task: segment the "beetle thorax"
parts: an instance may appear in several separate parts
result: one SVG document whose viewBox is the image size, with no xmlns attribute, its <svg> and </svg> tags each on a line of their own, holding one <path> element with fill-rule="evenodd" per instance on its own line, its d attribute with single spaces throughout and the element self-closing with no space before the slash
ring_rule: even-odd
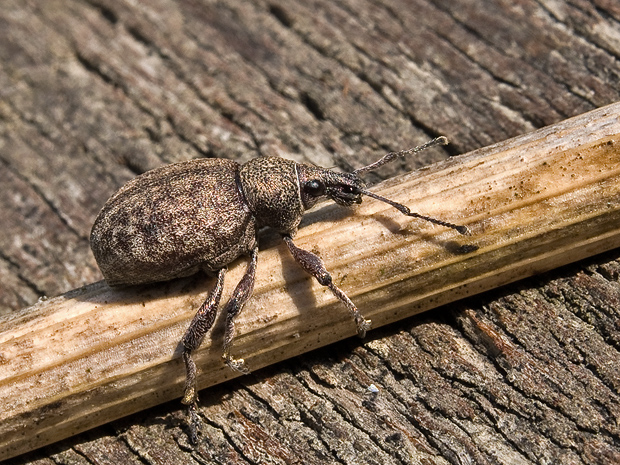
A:
<svg viewBox="0 0 620 465">
<path fill-rule="evenodd" d="M 242 165 L 239 174 L 240 186 L 249 208 L 254 215 L 259 226 L 269 226 L 283 233 L 295 231 L 301 220 L 304 210 L 300 195 L 300 187 L 295 162 L 290 160 L 276 157 L 261 157 L 253 159 Z"/>
</svg>

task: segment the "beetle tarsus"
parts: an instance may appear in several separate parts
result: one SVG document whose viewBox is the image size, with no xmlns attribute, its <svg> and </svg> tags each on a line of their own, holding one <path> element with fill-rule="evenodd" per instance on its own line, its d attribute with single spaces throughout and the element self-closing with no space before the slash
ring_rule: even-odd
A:
<svg viewBox="0 0 620 465">
<path fill-rule="evenodd" d="M 355 321 L 357 328 L 357 332 L 359 336 L 363 338 L 366 336 L 366 332 L 371 329 L 371 320 L 365 319 L 360 315 L 359 318 L 355 317 Z"/>
<path fill-rule="evenodd" d="M 182 403 L 186 405 L 191 405 L 197 402 L 198 399 L 196 387 L 196 366 L 193 360 L 189 351 L 184 351 L 183 355 L 183 359 L 185 364 L 186 370 L 186 379 L 184 391 L 184 395 L 182 399 Z"/>
<path fill-rule="evenodd" d="M 347 308 L 353 317 L 356 324 L 358 336 L 362 338 L 366 337 L 366 333 L 371 327 L 371 321 L 364 318 L 357 308 L 349 298 L 343 291 L 330 281 L 330 283 L 326 285 L 332 292 Z"/>
<path fill-rule="evenodd" d="M 197 412 L 197 407 L 195 402 L 188 405 L 188 410 L 189 422 L 188 420 L 189 436 L 190 442 L 193 444 L 197 444 L 198 440 L 198 432 L 200 428 L 201 424 L 200 418 Z"/>
</svg>

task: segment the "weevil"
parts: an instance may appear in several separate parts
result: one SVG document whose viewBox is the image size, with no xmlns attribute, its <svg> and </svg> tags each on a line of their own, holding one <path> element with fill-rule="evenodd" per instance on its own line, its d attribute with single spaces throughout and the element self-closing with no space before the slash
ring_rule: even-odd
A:
<svg viewBox="0 0 620 465">
<path fill-rule="evenodd" d="M 299 248 L 292 241 L 304 213 L 322 197 L 328 197 L 343 207 L 361 203 L 363 195 L 388 203 L 406 215 L 451 228 L 462 234 L 468 234 L 468 228 L 409 211 L 408 207 L 368 191 L 360 176 L 396 159 L 436 145 L 447 144 L 446 137 L 439 137 L 416 148 L 387 154 L 376 162 L 348 173 L 340 173 L 333 170 L 276 157 L 259 157 L 242 164 L 227 159 L 196 159 L 160 167 L 142 174 L 127 183 L 107 201 L 95 221 L 90 238 L 92 251 L 107 283 L 112 287 L 152 283 L 191 275 L 201 270 L 215 275 L 216 283 L 192 320 L 182 340 L 186 379 L 182 401 L 189 408 L 191 440 L 195 442 L 199 420 L 196 411 L 197 406 L 196 367 L 191 355 L 200 345 L 214 322 L 221 297 L 227 265 L 242 255 L 250 257 L 246 271 L 225 307 L 226 321 L 223 345 L 223 359 L 234 370 L 246 372 L 244 361 L 231 356 L 235 319 L 252 294 L 258 255 L 257 229 L 267 226 L 279 231 L 293 257 L 304 270 L 329 289 L 346 307 L 353 317 L 359 335 L 364 336 L 370 325 L 346 294 L 335 284 L 320 258 L 313 253 Z"/>
</svg>

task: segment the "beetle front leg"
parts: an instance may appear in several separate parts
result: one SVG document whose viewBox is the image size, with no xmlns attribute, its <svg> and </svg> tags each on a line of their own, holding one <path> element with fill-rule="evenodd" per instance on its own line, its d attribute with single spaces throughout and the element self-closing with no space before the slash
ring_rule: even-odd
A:
<svg viewBox="0 0 620 465">
<path fill-rule="evenodd" d="M 371 325 L 371 321 L 364 318 L 357 308 L 344 292 L 334 284 L 331 276 L 318 256 L 308 251 L 299 248 L 293 243 L 292 238 L 288 235 L 284 235 L 283 239 L 287 245 L 293 257 L 302 267 L 307 272 L 316 278 L 320 284 L 329 288 L 332 292 L 348 309 L 355 321 L 357 328 L 357 332 L 360 337 L 364 337 Z"/>
<path fill-rule="evenodd" d="M 199 424 L 199 420 L 196 411 L 198 399 L 196 381 L 196 365 L 191 356 L 192 352 L 200 346 L 206 334 L 213 325 L 221 297 L 224 283 L 224 279 L 226 272 L 226 268 L 223 268 L 218 271 L 216 284 L 193 318 L 182 340 L 183 348 L 183 359 L 185 363 L 186 373 L 186 380 L 184 394 L 181 402 L 188 405 L 190 420 L 190 439 L 195 443 L 197 439 L 197 429 Z"/>
<path fill-rule="evenodd" d="M 254 248 L 250 253 L 250 262 L 243 277 L 235 289 L 224 310 L 226 317 L 226 325 L 224 339 L 224 344 L 223 357 L 228 366 L 232 369 L 244 373 L 250 372 L 245 366 L 243 359 L 234 359 L 230 354 L 232 343 L 234 336 L 234 319 L 240 312 L 252 294 L 255 280 L 255 276 L 257 261 L 258 249 Z"/>
</svg>

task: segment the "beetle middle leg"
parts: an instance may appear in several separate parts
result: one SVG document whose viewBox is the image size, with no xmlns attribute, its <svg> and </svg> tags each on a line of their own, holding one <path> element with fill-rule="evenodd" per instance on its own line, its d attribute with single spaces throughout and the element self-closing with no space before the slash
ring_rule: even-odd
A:
<svg viewBox="0 0 620 465">
<path fill-rule="evenodd" d="M 186 379 L 184 395 L 181 402 L 188 405 L 190 420 L 190 434 L 192 442 L 196 442 L 196 433 L 199 422 L 196 410 L 196 406 L 198 399 L 196 383 L 196 365 L 192 358 L 192 352 L 200 346 L 206 334 L 213 325 L 221 297 L 224 283 L 224 279 L 226 272 L 226 268 L 223 268 L 218 271 L 216 284 L 193 318 L 182 340 L 183 348 L 183 358 L 186 370 Z"/>
<path fill-rule="evenodd" d="M 329 288 L 332 292 L 347 308 L 355 320 L 358 335 L 364 337 L 368 329 L 370 329 L 371 321 L 364 318 L 357 308 L 344 292 L 334 284 L 332 278 L 319 257 L 311 252 L 298 248 L 293 242 L 291 236 L 287 235 L 283 235 L 283 239 L 287 245 L 294 259 L 301 265 L 303 269 L 314 277 L 320 284 Z"/>
<path fill-rule="evenodd" d="M 255 274 L 257 262 L 258 248 L 254 248 L 250 253 L 250 262 L 243 277 L 235 289 L 224 310 L 226 317 L 226 325 L 224 339 L 224 344 L 223 357 L 225 361 L 230 368 L 243 373 L 248 372 L 243 359 L 235 359 L 229 354 L 234 336 L 234 319 L 240 312 L 252 294 L 255 280 Z"/>
</svg>

